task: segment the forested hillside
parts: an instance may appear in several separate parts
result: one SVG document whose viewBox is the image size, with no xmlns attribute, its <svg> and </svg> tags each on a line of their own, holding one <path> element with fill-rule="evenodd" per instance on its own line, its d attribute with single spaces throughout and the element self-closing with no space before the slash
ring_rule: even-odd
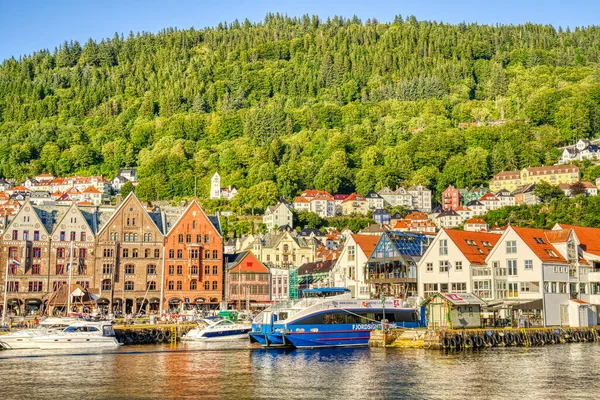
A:
<svg viewBox="0 0 600 400">
<path fill-rule="evenodd" d="M 75 42 L 65 43 L 53 51 L 41 51 L 20 60 L 8 59 L 0 67 L 0 175 L 21 178 L 41 173 L 115 175 L 118 168 L 137 166 L 141 179 L 136 193 L 149 200 L 192 195 L 196 176 L 200 193 L 207 195 L 210 176 L 218 170 L 225 184 L 242 188 L 239 198 L 261 200 L 263 193 L 290 197 L 310 186 L 334 192 L 366 191 L 388 185 L 422 183 L 438 190 L 451 183 L 460 186 L 482 183 L 498 171 L 555 162 L 559 153 L 554 147 L 597 134 L 600 129 L 600 27 L 591 27 L 572 31 L 537 25 L 510 26 L 450 25 L 397 17 L 392 24 L 336 18 L 326 21 L 307 16 L 295 19 L 269 14 L 261 24 L 235 22 L 201 30 L 166 30 L 157 34 L 143 33 L 82 44 Z M 509 121 L 501 126 L 457 127 L 461 122 L 503 120 Z"/>
</svg>

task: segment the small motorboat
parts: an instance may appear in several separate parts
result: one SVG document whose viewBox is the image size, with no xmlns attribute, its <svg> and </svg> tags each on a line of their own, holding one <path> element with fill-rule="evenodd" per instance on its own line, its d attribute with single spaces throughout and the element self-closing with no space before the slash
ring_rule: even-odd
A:
<svg viewBox="0 0 600 400">
<path fill-rule="evenodd" d="M 117 341 L 111 321 L 88 322 L 90 321 L 80 321 L 71 325 L 61 332 L 57 332 L 33 337 L 32 340 L 41 350 L 52 349 L 75 349 L 80 348 L 84 349 L 113 348 L 119 347 L 122 344 Z"/>
<path fill-rule="evenodd" d="M 251 324 L 238 324 L 226 319 L 212 320 L 204 319 L 202 323 L 197 327 L 191 330 L 182 337 L 182 341 L 221 341 L 247 339 L 249 338 L 249 333 L 252 329 Z"/>
<path fill-rule="evenodd" d="M 34 337 L 41 336 L 61 331 L 79 320 L 76 318 L 64 318 L 50 317 L 40 322 L 36 328 L 20 330 L 4 335 L 0 336 L 0 346 L 5 349 L 34 349 L 39 347 L 36 343 L 31 340 Z"/>
</svg>

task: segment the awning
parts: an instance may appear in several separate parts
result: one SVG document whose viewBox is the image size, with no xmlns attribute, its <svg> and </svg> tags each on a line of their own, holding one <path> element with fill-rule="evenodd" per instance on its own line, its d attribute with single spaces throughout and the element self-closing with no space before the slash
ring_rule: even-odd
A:
<svg viewBox="0 0 600 400">
<path fill-rule="evenodd" d="M 22 304 L 22 301 L 20 299 L 16 298 L 11 298 L 13 299 L 8 299 L 7 302 L 10 305 L 18 305 Z"/>
<path fill-rule="evenodd" d="M 173 298 L 169 299 L 168 303 L 171 304 L 178 304 L 182 302 L 182 300 L 178 298 Z"/>
<path fill-rule="evenodd" d="M 96 300 L 96 303 L 99 305 L 108 305 L 110 302 L 110 300 L 106 298 L 100 298 Z"/>
<path fill-rule="evenodd" d="M 42 304 L 42 300 L 38 299 L 28 299 L 24 302 L 28 305 L 40 305 Z"/>
<path fill-rule="evenodd" d="M 538 299 L 529 302 L 514 304 L 511 305 L 513 310 L 542 310 L 543 308 L 543 299 Z"/>
<path fill-rule="evenodd" d="M 160 302 L 161 302 L 159 298 L 154 297 L 149 300 L 149 304 L 160 304 Z"/>
</svg>

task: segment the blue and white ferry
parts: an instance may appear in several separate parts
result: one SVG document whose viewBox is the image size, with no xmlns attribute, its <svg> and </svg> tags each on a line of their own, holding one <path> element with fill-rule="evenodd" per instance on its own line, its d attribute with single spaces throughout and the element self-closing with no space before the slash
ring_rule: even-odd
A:
<svg viewBox="0 0 600 400">
<path fill-rule="evenodd" d="M 389 328 L 403 327 L 408 328 L 426 327 L 423 309 L 418 310 L 397 299 L 389 299 L 383 303 L 379 300 L 364 300 L 352 299 L 348 289 L 332 288 L 306 289 L 303 293 L 305 297 L 297 302 L 276 305 L 258 315 L 254 320 L 251 338 L 264 346 L 291 346 L 299 348 L 362 346 L 367 345 L 370 337 L 370 332 L 381 327 L 381 321 L 386 320 Z"/>
</svg>

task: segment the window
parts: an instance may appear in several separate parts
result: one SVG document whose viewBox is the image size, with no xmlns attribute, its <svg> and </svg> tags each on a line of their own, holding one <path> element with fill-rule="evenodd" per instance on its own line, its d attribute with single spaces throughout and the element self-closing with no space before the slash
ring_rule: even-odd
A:
<svg viewBox="0 0 600 400">
<path fill-rule="evenodd" d="M 184 241 L 184 236 L 183 234 L 179 234 L 178 237 L 178 243 L 183 243 Z"/>
<path fill-rule="evenodd" d="M 40 281 L 30 281 L 29 284 L 29 292 L 41 292 L 42 290 L 42 282 Z"/>
<path fill-rule="evenodd" d="M 111 232 L 110 235 L 110 240 L 113 241 L 117 241 L 117 233 L 115 232 Z"/>
<path fill-rule="evenodd" d="M 123 258 L 128 258 L 129 256 L 129 249 L 124 248 L 123 251 Z"/>
<path fill-rule="evenodd" d="M 169 273 L 170 275 L 174 275 L 175 268 L 174 265 L 169 265 Z"/>
<path fill-rule="evenodd" d="M 212 254 L 212 258 L 214 259 L 218 259 L 219 255 L 218 257 L 218 250 L 213 250 Z"/>
<path fill-rule="evenodd" d="M 433 264 L 432 262 L 428 262 L 427 264 L 426 262 L 426 272 L 433 272 Z"/>
<path fill-rule="evenodd" d="M 177 289 L 178 291 L 182 290 L 182 281 L 177 281 Z"/>
<path fill-rule="evenodd" d="M 210 290 L 210 282 L 208 281 L 206 281 L 204 285 L 204 289 L 206 290 Z"/>
<path fill-rule="evenodd" d="M 146 285 L 146 290 L 156 290 L 156 282 L 154 281 L 148 281 Z"/>
<path fill-rule="evenodd" d="M 41 269 L 39 264 L 33 264 L 32 267 L 32 275 L 39 275 L 40 273 L 40 269 Z"/>
<path fill-rule="evenodd" d="M 151 256 L 151 250 L 149 249 L 145 249 L 144 253 L 144 257 L 146 258 L 150 258 Z"/>
<path fill-rule="evenodd" d="M 200 234 L 196 235 L 196 243 L 200 244 L 201 242 L 202 244 L 202 236 L 203 235 Z"/>
<path fill-rule="evenodd" d="M 529 282 L 521 282 L 520 285 L 520 291 L 523 292 L 530 292 L 531 290 L 531 288 Z"/>
<path fill-rule="evenodd" d="M 137 233 L 134 233 L 133 236 L 133 241 L 137 242 L 138 241 L 138 237 Z"/>
<path fill-rule="evenodd" d="M 448 284 L 446 283 L 441 283 L 440 286 L 440 292 L 445 293 L 449 292 L 448 291 Z"/>
<path fill-rule="evenodd" d="M 196 290 L 197 288 L 197 280 L 191 280 L 190 283 L 190 290 Z"/>
<path fill-rule="evenodd" d="M 63 264 L 57 264 L 56 267 L 56 275 L 64 275 L 65 273 L 65 265 Z"/>
<path fill-rule="evenodd" d="M 79 251 L 79 258 L 86 259 L 87 257 L 87 249 L 85 248 L 80 248 Z"/>
<path fill-rule="evenodd" d="M 151 264 L 147 266 L 147 274 L 150 275 L 155 275 L 156 273 L 156 266 Z"/>
<path fill-rule="evenodd" d="M 7 291 L 10 292 L 18 292 L 19 290 L 19 282 L 8 282 L 7 285 Z"/>
<path fill-rule="evenodd" d="M 183 270 L 182 265 L 177 265 L 177 275 L 183 275 Z"/>
<path fill-rule="evenodd" d="M 125 291 L 133 291 L 135 286 L 133 281 L 126 281 L 125 284 Z"/>
<path fill-rule="evenodd" d="M 206 265 L 205 268 L 205 275 L 210 275 L 210 266 Z"/>
<path fill-rule="evenodd" d="M 559 282 L 559 293 L 567 293 L 567 283 L 565 282 Z"/>
<path fill-rule="evenodd" d="M 212 274 L 214 275 L 218 275 L 218 266 L 216 265 L 213 266 Z"/>
<path fill-rule="evenodd" d="M 10 247 L 9 250 L 9 257 L 11 258 L 15 258 L 17 257 L 18 249 L 15 247 Z"/>
<path fill-rule="evenodd" d="M 29 240 L 29 232 L 28 230 L 24 230 L 23 233 L 23 240 Z"/>
<path fill-rule="evenodd" d="M 441 239 L 439 242 L 439 255 L 447 255 L 448 253 L 447 240 L 445 239 Z"/>
<path fill-rule="evenodd" d="M 103 257 L 108 258 L 112 258 L 114 254 L 114 253 L 113 249 L 108 248 L 104 248 L 106 249 L 103 249 Z"/>
<path fill-rule="evenodd" d="M 110 291 L 112 288 L 112 281 L 109 279 L 104 279 L 106 280 L 102 280 L 101 286 L 101 290 L 104 291 Z"/>
<path fill-rule="evenodd" d="M 104 275 L 108 275 L 113 273 L 113 268 L 112 264 L 103 264 L 102 270 Z"/>
<path fill-rule="evenodd" d="M 76 284 L 78 284 L 82 286 L 83 288 L 88 289 L 89 289 L 89 281 L 76 281 Z"/>
<path fill-rule="evenodd" d="M 205 259 L 210 259 L 210 250 L 206 250 L 205 253 Z"/>
<path fill-rule="evenodd" d="M 76 239 L 76 232 L 72 231 L 70 233 L 70 241 L 75 241 Z"/>
<path fill-rule="evenodd" d="M 39 233 L 39 231 L 34 231 L 34 235 L 33 239 L 34 241 L 38 241 L 40 236 Z"/>
<path fill-rule="evenodd" d="M 134 274 L 135 272 L 135 266 L 130 264 L 126 264 L 128 265 L 125 265 L 125 274 Z"/>
<path fill-rule="evenodd" d="M 192 222 L 192 229 L 195 230 L 196 228 L 196 222 L 194 219 Z"/>
<path fill-rule="evenodd" d="M 439 261 L 439 272 L 441 273 L 445 273 L 449 272 L 449 262 L 447 261 Z"/>
<path fill-rule="evenodd" d="M 132 258 L 138 258 L 138 249 L 132 249 Z"/>
<path fill-rule="evenodd" d="M 174 281 L 169 281 L 168 284 L 168 290 L 174 290 Z"/>
<path fill-rule="evenodd" d="M 527 270 L 532 270 L 533 268 L 533 260 L 525 260 L 524 265 L 524 269 Z"/>
<path fill-rule="evenodd" d="M 198 259 L 199 257 L 199 250 L 197 249 L 193 249 L 189 250 L 189 258 L 194 259 Z"/>
<path fill-rule="evenodd" d="M 506 253 L 509 254 L 516 254 L 517 252 L 517 247 L 516 240 L 506 241 Z"/>
<path fill-rule="evenodd" d="M 13 230 L 12 233 L 12 240 L 18 240 L 18 232 L 17 230 Z"/>
<path fill-rule="evenodd" d="M 182 249 L 178 249 L 177 252 L 177 259 L 182 259 L 183 257 L 183 251 Z"/>
<path fill-rule="evenodd" d="M 454 293 L 466 293 L 466 283 L 464 282 L 461 282 L 457 283 L 452 283 L 451 285 L 453 294 Z"/>
<path fill-rule="evenodd" d="M 40 258 L 41 256 L 41 248 L 33 248 L 33 258 Z"/>
<path fill-rule="evenodd" d="M 462 271 L 462 261 L 459 261 L 455 262 L 455 270 L 458 271 Z"/>
<path fill-rule="evenodd" d="M 348 261 L 354 261 L 355 259 L 355 247 L 353 246 L 349 246 L 348 249 Z"/>
<path fill-rule="evenodd" d="M 66 285 L 66 281 L 53 281 L 53 291 L 57 291 L 62 285 Z"/>
<path fill-rule="evenodd" d="M 191 243 L 192 239 L 192 235 L 190 234 L 186 234 L 186 243 Z"/>
<path fill-rule="evenodd" d="M 519 284 L 515 282 L 513 283 L 509 282 L 508 285 L 508 297 L 518 297 L 518 290 Z"/>
<path fill-rule="evenodd" d="M 151 233 L 148 233 L 144 234 L 144 242 L 152 242 L 152 235 Z"/>
<path fill-rule="evenodd" d="M 438 292 L 438 284 L 436 283 L 427 283 L 425 284 L 424 285 L 424 291 L 425 297 L 427 297 L 436 292 Z"/>
<path fill-rule="evenodd" d="M 173 259 L 175 257 L 175 253 L 174 249 L 170 249 L 169 252 L 169 258 Z"/>
<path fill-rule="evenodd" d="M 190 269 L 190 274 L 194 275 L 198 275 L 199 271 L 198 266 L 191 266 Z"/>
<path fill-rule="evenodd" d="M 154 258 L 160 258 L 160 251 L 159 249 L 155 249 L 154 252 Z"/>
<path fill-rule="evenodd" d="M 534 241 L 539 244 L 543 244 L 545 243 L 543 239 L 542 238 L 534 237 Z"/>
<path fill-rule="evenodd" d="M 204 243 L 210 243 L 210 237 L 207 233 L 205 236 L 204 234 Z"/>
<path fill-rule="evenodd" d="M 80 241 L 86 241 L 86 233 L 84 232 L 80 232 Z"/>
<path fill-rule="evenodd" d="M 212 288 L 213 290 L 217 290 L 218 288 L 218 281 L 213 281 L 212 284 Z"/>
<path fill-rule="evenodd" d="M 516 276 L 517 274 L 517 260 L 507 260 L 507 272 L 509 276 Z"/>
</svg>

